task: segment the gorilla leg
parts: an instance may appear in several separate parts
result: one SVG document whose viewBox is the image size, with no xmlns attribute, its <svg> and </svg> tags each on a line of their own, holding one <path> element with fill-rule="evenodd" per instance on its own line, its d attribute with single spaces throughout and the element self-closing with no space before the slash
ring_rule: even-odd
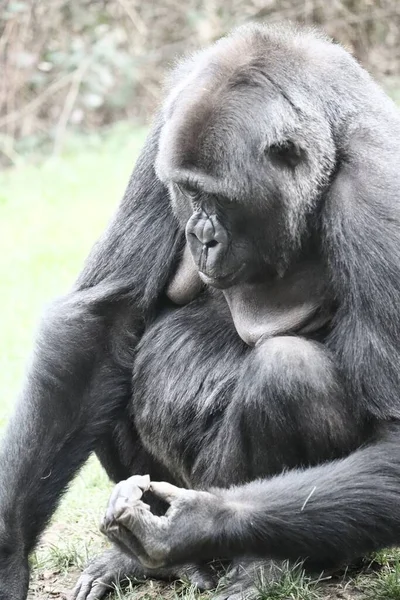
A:
<svg viewBox="0 0 400 600">
<path fill-rule="evenodd" d="M 115 584 L 128 578 L 142 580 L 146 578 L 169 580 L 186 579 L 200 589 L 209 589 L 215 586 L 215 578 L 210 568 L 206 565 L 183 564 L 172 568 L 158 569 L 145 569 L 136 557 L 115 545 L 99 556 L 95 557 L 85 569 L 79 579 L 72 594 L 73 600 L 97 600 L 106 595 Z M 135 427 L 125 410 L 121 418 L 117 419 L 112 430 L 103 436 L 96 447 L 96 453 L 107 473 L 111 479 L 117 482 L 127 478 L 134 473 L 149 474 L 152 479 L 160 479 L 173 482 L 173 477 L 155 458 L 146 451 L 141 442 Z M 150 505 L 153 514 L 163 514 L 167 509 L 166 503 L 150 492 L 146 492 L 145 497 L 145 502 Z"/>
<path fill-rule="evenodd" d="M 365 438 L 365 432 L 361 422 L 352 411 L 329 351 L 320 344 L 297 337 L 287 336 L 267 339 L 248 353 L 241 365 L 237 382 L 230 402 L 226 409 L 220 429 L 214 440 L 210 441 L 211 447 L 200 452 L 193 472 L 193 485 L 203 490 L 205 486 L 216 485 L 224 487 L 279 473 L 286 469 L 312 465 L 348 454 Z"/>
<path fill-rule="evenodd" d="M 77 292 L 57 302 L 46 316 L 46 320 L 39 333 L 38 350 L 29 369 L 23 394 L 7 430 L 0 457 L 0 600 L 22 599 L 26 593 L 28 576 L 27 558 L 56 507 L 59 497 L 80 466 L 84 463 L 113 419 L 117 418 L 130 395 L 130 372 L 117 364 L 110 352 L 104 350 L 113 333 L 113 326 L 101 312 L 101 298 L 96 298 L 96 289 L 85 292 Z"/>
<path fill-rule="evenodd" d="M 168 342 L 179 370 L 179 377 L 175 382 L 172 357 L 163 351 L 164 339 L 162 329 L 148 333 L 148 338 L 153 336 L 156 344 L 145 340 L 137 359 L 135 384 L 142 386 L 142 398 L 148 394 L 153 403 L 153 419 L 156 406 L 160 404 L 165 385 L 156 393 L 158 381 L 169 381 L 175 398 L 164 397 L 164 401 L 174 402 L 174 415 L 182 415 L 180 423 L 185 424 L 184 415 L 189 414 L 197 429 L 206 422 L 209 428 L 201 438 L 195 438 L 196 450 L 188 450 L 188 455 L 195 456 L 189 475 L 190 485 L 201 490 L 213 485 L 224 487 L 280 473 L 285 469 L 318 464 L 350 453 L 367 434 L 363 420 L 351 410 L 338 374 L 329 353 L 321 344 L 292 336 L 268 339 L 254 349 L 244 353 L 240 343 L 236 346 L 226 330 L 218 331 L 210 310 L 207 325 L 196 323 L 196 312 L 187 310 L 188 326 L 183 342 L 174 336 L 175 325 L 179 331 L 183 314 L 175 315 L 167 322 Z M 220 512 L 211 494 L 199 499 L 194 510 L 189 497 L 189 510 L 185 510 L 186 499 L 176 512 L 182 509 L 189 521 L 178 520 L 174 551 L 180 552 L 176 543 L 183 535 L 189 539 L 183 543 L 187 549 L 192 537 L 196 540 L 197 558 L 203 556 L 203 548 L 213 536 L 213 519 L 225 522 L 224 506 Z M 248 553 L 237 538 L 236 555 L 222 545 L 214 548 L 206 557 L 223 556 L 258 555 L 252 548 Z M 137 519 L 127 511 L 129 526 L 125 521 L 123 535 L 138 521 L 146 522 L 152 516 L 147 512 Z M 207 348 L 209 355 L 206 373 L 197 355 L 199 348 Z M 141 544 L 152 544 L 152 533 L 147 538 L 145 526 L 137 535 Z M 237 576 L 234 584 L 235 588 L 248 586 L 250 581 Z M 187 383 L 187 375 L 202 381 L 201 387 Z M 193 411 L 204 412 L 204 406 L 209 412 L 205 421 L 198 418 Z M 163 541 L 162 547 L 170 554 L 170 539 Z M 269 563 L 265 568 L 267 572 L 280 571 Z M 150 424 L 152 413 L 146 410 L 146 424 Z M 224 404 L 228 383 L 231 391 L 228 401 Z M 278 558 L 300 558 L 301 554 L 294 557 L 283 553 Z M 201 517 L 190 519 L 198 507 Z M 227 384 L 221 387 L 218 383 L 218 375 Z M 187 444 L 189 432 L 185 429 L 183 435 Z M 245 497 L 242 493 L 241 503 L 245 512 Z M 297 509 L 307 502 L 307 493 Z M 227 337 L 224 344 L 216 334 Z M 164 378 L 163 359 L 168 370 Z M 182 434 L 182 424 L 174 435 Z M 196 338 L 201 330 L 201 345 Z M 191 396 L 191 389 L 196 389 L 196 397 Z M 162 416 L 164 420 L 169 416 L 164 410 Z M 211 370 L 214 358 L 216 372 Z M 218 490 L 219 499 L 225 493 Z M 221 397 L 214 395 L 219 388 Z M 154 540 L 159 553 L 159 544 Z"/>
</svg>

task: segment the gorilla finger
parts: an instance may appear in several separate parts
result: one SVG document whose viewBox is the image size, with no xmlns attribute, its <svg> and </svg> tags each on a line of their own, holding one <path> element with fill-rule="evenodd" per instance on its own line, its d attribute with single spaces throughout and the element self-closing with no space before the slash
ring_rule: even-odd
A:
<svg viewBox="0 0 400 600">
<path fill-rule="evenodd" d="M 166 482 L 152 482 L 150 485 L 150 490 L 157 496 L 165 501 L 170 504 L 176 500 L 180 499 L 187 495 L 188 490 L 178 487 Z"/>
<path fill-rule="evenodd" d="M 107 534 L 108 539 L 120 550 L 127 556 L 133 557 L 131 556 L 133 555 L 137 556 L 136 555 L 133 551 L 132 549 L 132 545 L 127 545 L 115 534 Z"/>
<path fill-rule="evenodd" d="M 114 586 L 108 585 L 104 583 L 100 582 L 96 582 L 92 588 L 92 589 L 89 594 L 84 600 L 100 600 L 108 593 L 114 591 Z"/>
<path fill-rule="evenodd" d="M 82 586 L 79 579 L 77 583 L 72 591 L 68 597 L 69 600 L 77 600 L 78 595 L 80 591 L 82 588 Z"/>
<path fill-rule="evenodd" d="M 143 476 L 133 476 L 118 483 L 114 488 L 110 497 L 106 511 L 106 515 L 105 517 L 106 521 L 111 521 L 115 512 L 117 504 L 121 504 L 122 501 L 128 504 L 140 500 L 144 492 L 148 490 L 150 486 L 150 478 L 148 474 Z"/>
<path fill-rule="evenodd" d="M 79 580 L 71 595 L 71 600 L 85 600 L 92 586 L 92 578 L 82 575 Z"/>
<path fill-rule="evenodd" d="M 104 517 L 102 523 L 109 523 L 112 521 L 114 512 L 115 502 L 116 504 L 117 499 L 120 495 L 121 487 L 121 483 L 123 482 L 119 482 L 113 489 L 109 499 Z"/>
<path fill-rule="evenodd" d="M 127 516 L 131 519 L 140 519 L 143 513 L 147 513 L 151 512 L 149 505 L 139 500 L 133 501 L 127 503 L 126 498 L 117 498 L 113 511 L 112 520 L 118 523 L 125 521 Z"/>
<path fill-rule="evenodd" d="M 142 495 L 145 491 L 149 490 L 150 484 L 150 477 L 147 473 L 147 475 L 135 475 L 130 477 L 124 481 L 120 482 L 121 490 L 121 495 L 123 495 L 129 500 L 136 500 L 140 499 Z M 138 490 L 142 491 L 141 492 L 140 496 L 138 496 Z"/>
<path fill-rule="evenodd" d="M 113 589 L 111 585 L 107 581 L 112 581 L 106 575 L 103 581 L 95 579 L 89 575 L 82 575 L 76 587 L 73 591 L 71 600 L 99 600 L 105 596 L 105 594 Z"/>
</svg>

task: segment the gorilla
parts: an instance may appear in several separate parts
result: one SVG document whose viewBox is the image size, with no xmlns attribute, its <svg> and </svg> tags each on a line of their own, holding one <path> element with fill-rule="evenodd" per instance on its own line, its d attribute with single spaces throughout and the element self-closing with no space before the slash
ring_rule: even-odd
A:
<svg viewBox="0 0 400 600">
<path fill-rule="evenodd" d="M 223 559 L 233 566 L 221 598 L 253 594 L 255 566 L 273 578 L 281 560 L 305 560 L 310 569 L 332 568 L 374 550 L 400 543 L 400 115 L 394 104 L 345 50 L 314 31 L 288 26 L 245 26 L 180 64 L 171 75 L 167 94 L 113 221 L 92 251 L 71 292 L 55 302 L 44 317 L 21 397 L 4 437 L 0 462 L 0 600 L 24 600 L 28 586 L 28 558 L 69 482 L 94 451 L 116 486 L 101 527 L 114 545 L 85 570 L 74 592 L 75 600 L 99 599 L 113 582 L 124 575 L 174 578 L 185 574 L 202 588 L 214 585 L 207 566 L 211 559 Z"/>
</svg>

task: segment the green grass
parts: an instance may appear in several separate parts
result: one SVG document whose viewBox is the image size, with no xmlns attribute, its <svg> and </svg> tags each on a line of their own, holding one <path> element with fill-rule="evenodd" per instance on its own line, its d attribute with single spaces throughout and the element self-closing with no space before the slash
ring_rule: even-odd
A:
<svg viewBox="0 0 400 600">
<path fill-rule="evenodd" d="M 293 600 L 319 600 L 321 597 L 319 593 L 318 586 L 320 582 L 320 578 L 313 579 L 305 574 L 304 570 L 300 564 L 291 566 L 287 563 L 283 563 L 281 571 L 277 580 L 267 581 L 261 570 L 256 581 L 256 586 L 259 591 L 260 596 L 260 600 L 285 600 L 289 598 Z"/>
<path fill-rule="evenodd" d="M 106 225 L 123 193 L 136 157 L 145 137 L 145 130 L 132 130 L 126 125 L 117 128 L 103 140 L 71 140 L 63 156 L 48 160 L 40 165 L 24 165 L 0 174 L 0 340 L 0 432 L 11 410 L 22 381 L 26 360 L 31 350 L 35 327 L 43 308 L 52 298 L 65 292 L 73 282 L 91 246 Z M 92 458 L 73 483 L 36 552 L 31 558 L 33 573 L 30 597 L 42 600 L 53 597 L 61 599 L 63 591 L 70 589 L 87 560 L 106 544 L 98 531 L 98 524 L 107 502 L 111 487 L 98 462 Z M 260 600 L 313 600 L 327 598 L 400 600 L 400 552 L 380 552 L 361 574 L 347 573 L 335 578 L 309 578 L 299 569 L 285 569 L 280 580 L 272 584 L 261 580 L 257 582 Z M 134 581 L 123 587 L 116 586 L 114 598 L 128 600 L 154 600 L 160 598 L 194 600 L 200 595 L 188 584 L 170 585 L 150 582 L 139 588 Z M 203 594 L 202 599 L 209 598 L 211 594 Z"/>
<path fill-rule="evenodd" d="M 400 600 L 400 567 L 399 558 L 398 556 L 394 564 L 395 565 L 386 564 L 376 577 L 370 581 L 366 581 L 366 586 L 365 593 L 367 600 Z"/>
</svg>

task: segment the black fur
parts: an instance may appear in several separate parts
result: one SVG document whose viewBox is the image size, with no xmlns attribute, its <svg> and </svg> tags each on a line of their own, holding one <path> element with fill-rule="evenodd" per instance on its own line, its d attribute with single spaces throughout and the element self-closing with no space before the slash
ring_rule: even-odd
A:
<svg viewBox="0 0 400 600">
<path fill-rule="evenodd" d="M 0 461 L 0 600 L 24 600 L 28 583 L 27 559 L 72 477 L 94 450 L 115 482 L 137 472 L 209 493 L 184 496 L 168 523 L 167 538 L 140 531 L 147 558 L 167 569 L 153 575 L 175 576 L 182 571 L 168 566 L 214 558 L 308 559 L 313 566 L 333 566 L 384 546 L 400 544 L 400 366 L 400 117 L 394 105 L 345 51 L 313 33 L 285 28 L 246 27 L 180 66 L 173 76 L 172 90 L 137 163 L 124 198 L 111 225 L 91 253 L 74 289 L 45 315 L 20 401 L 5 436 Z M 300 313 L 299 328 L 259 339 L 252 348 L 239 337 L 236 327 L 257 325 L 257 307 L 275 306 L 274 285 L 290 273 L 310 269 L 310 255 L 324 272 L 323 292 L 315 297 L 316 315 L 326 314 L 320 325 L 307 330 L 310 312 Z M 184 226 L 195 210 L 206 227 L 208 218 L 219 225 L 207 257 L 196 255 L 205 287 L 187 305 L 177 306 L 166 295 L 185 246 Z M 152 574 L 133 558 L 128 560 L 116 551 L 92 565 L 74 593 L 77 600 L 96 598 L 102 576 L 110 581 L 124 570 Z M 226 302 L 224 276 L 235 266 L 230 282 L 239 315 Z M 248 304 L 249 279 L 258 289 L 256 306 L 242 322 Z M 273 152 L 275 147 L 296 148 L 295 162 Z M 259 284 L 260 273 L 271 282 L 271 294 Z M 202 230 L 186 230 L 203 243 Z M 260 319 L 270 325 L 272 310 Z"/>
</svg>

